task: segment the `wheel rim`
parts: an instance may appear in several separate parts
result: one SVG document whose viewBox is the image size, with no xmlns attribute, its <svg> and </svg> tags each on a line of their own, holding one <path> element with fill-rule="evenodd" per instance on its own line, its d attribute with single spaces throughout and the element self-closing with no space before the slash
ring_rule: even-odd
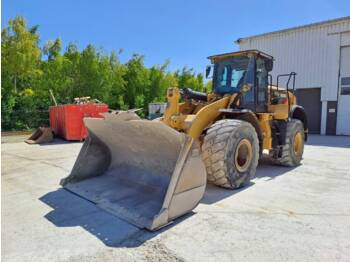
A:
<svg viewBox="0 0 350 262">
<path fill-rule="evenodd" d="M 294 152 L 296 156 L 300 156 L 301 154 L 302 149 L 302 145 L 303 141 L 302 140 L 302 136 L 300 132 L 297 132 L 295 135 L 294 140 L 294 144 L 293 146 Z"/>
<path fill-rule="evenodd" d="M 241 172 L 246 172 L 248 169 L 252 160 L 252 146 L 249 140 L 245 139 L 242 139 L 237 146 L 235 154 L 235 165 L 238 171 Z"/>
</svg>

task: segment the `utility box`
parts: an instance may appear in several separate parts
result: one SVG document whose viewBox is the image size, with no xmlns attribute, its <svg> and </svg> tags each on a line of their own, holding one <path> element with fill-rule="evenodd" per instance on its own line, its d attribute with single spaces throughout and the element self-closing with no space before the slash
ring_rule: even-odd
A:
<svg viewBox="0 0 350 262">
<path fill-rule="evenodd" d="M 149 112 L 148 119 L 152 120 L 159 117 L 163 116 L 164 113 L 166 108 L 167 103 L 150 103 L 149 106 Z"/>
<path fill-rule="evenodd" d="M 52 106 L 49 108 L 50 122 L 50 126 L 55 135 L 70 141 L 82 141 L 87 137 L 88 133 L 86 128 L 83 122 L 83 118 L 86 117 L 103 118 L 101 114 L 109 111 L 108 105 L 101 103 L 87 103 L 85 104 L 68 104 L 64 105 Z"/>
</svg>

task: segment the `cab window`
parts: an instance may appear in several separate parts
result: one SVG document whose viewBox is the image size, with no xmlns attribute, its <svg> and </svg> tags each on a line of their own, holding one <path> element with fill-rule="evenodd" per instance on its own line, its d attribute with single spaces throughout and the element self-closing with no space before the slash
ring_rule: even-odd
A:
<svg viewBox="0 0 350 262">
<path fill-rule="evenodd" d="M 231 78 L 231 87 L 234 91 L 238 92 L 239 90 L 239 85 L 241 85 L 243 83 L 244 75 L 245 70 L 242 70 L 232 69 Z"/>
<path fill-rule="evenodd" d="M 216 79 L 214 79 L 214 89 L 216 93 L 220 93 L 222 94 L 239 92 L 240 86 L 243 82 L 245 72 L 247 68 L 248 62 L 248 57 L 234 57 L 223 61 L 221 61 L 215 64 L 215 71 L 214 75 L 216 75 Z"/>
<path fill-rule="evenodd" d="M 218 75 L 219 79 L 219 83 L 220 87 L 226 87 L 227 83 L 228 75 L 229 68 L 228 67 L 230 66 L 223 66 L 225 67 L 221 67 Z"/>
<path fill-rule="evenodd" d="M 256 63 L 257 67 L 257 73 L 256 73 L 258 89 L 258 103 L 264 103 L 266 98 L 266 91 L 268 84 L 268 73 L 265 66 L 265 61 L 262 59 L 257 59 Z"/>
</svg>

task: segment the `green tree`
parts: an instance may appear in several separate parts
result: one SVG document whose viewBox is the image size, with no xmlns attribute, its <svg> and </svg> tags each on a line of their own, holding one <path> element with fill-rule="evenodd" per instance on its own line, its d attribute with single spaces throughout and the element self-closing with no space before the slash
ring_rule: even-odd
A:
<svg viewBox="0 0 350 262">
<path fill-rule="evenodd" d="M 165 96 L 166 90 L 167 88 L 171 86 L 171 83 L 169 82 L 169 78 L 167 78 L 167 74 L 166 70 L 170 62 L 169 60 L 162 65 L 158 66 L 154 66 L 149 69 L 149 88 L 147 88 L 146 99 L 146 103 L 147 105 L 152 102 L 155 102 L 160 100 Z"/>
<path fill-rule="evenodd" d="M 188 87 L 197 91 L 204 91 L 203 75 L 201 74 L 196 74 L 192 68 L 185 67 L 180 71 L 176 71 L 175 74 L 178 80 L 178 84 L 180 88 Z"/>
<path fill-rule="evenodd" d="M 22 128 L 26 126 L 25 122 L 26 112 L 31 111 L 35 107 L 34 103 L 29 101 L 34 94 L 33 87 L 34 80 L 41 76 L 40 63 L 41 52 L 38 46 L 39 36 L 37 32 L 38 26 L 28 28 L 26 21 L 23 17 L 18 16 L 9 21 L 9 25 L 2 30 L 1 49 L 1 79 L 1 93 L 2 125 L 4 129 L 18 128 Z"/>
<path fill-rule="evenodd" d="M 2 94 L 1 100 L 2 116 L 2 129 L 20 129 L 37 127 L 43 123 L 48 124 L 48 108 L 52 103 L 48 91 L 52 89 L 58 103 L 63 104 L 71 103 L 75 97 L 88 96 L 98 99 L 108 104 L 112 109 L 120 109 L 143 108 L 140 113 L 142 117 L 146 116 L 149 102 L 164 102 L 166 98 L 166 91 L 168 87 L 188 87 L 200 91 L 210 91 L 210 82 L 205 84 L 201 74 L 196 74 L 194 70 L 186 67 L 175 72 L 168 71 L 169 60 L 162 64 L 149 67 L 144 66 L 144 59 L 142 55 L 135 54 L 124 64 L 119 61 L 119 55 L 122 51 L 106 53 L 101 49 L 97 49 L 91 44 L 86 46 L 81 52 L 75 43 L 69 43 L 62 54 L 62 43 L 60 38 L 46 42 L 41 51 L 39 47 L 39 40 L 38 27 L 28 27 L 25 18 L 18 16 L 9 21 L 9 25 L 2 30 L 2 62 L 1 76 L 2 80 L 1 86 Z M 44 55 L 43 60 L 40 54 Z"/>
<path fill-rule="evenodd" d="M 30 80 L 40 74 L 39 66 L 40 62 L 41 52 L 38 46 L 39 37 L 37 33 L 38 26 L 27 28 L 26 20 L 20 16 L 16 16 L 15 18 L 9 21 L 9 26 L 2 30 L 2 43 L 1 53 L 2 57 L 1 61 L 2 65 L 2 77 L 7 80 L 11 80 L 13 84 L 13 88 L 14 92 L 24 89 L 31 82 Z M 5 91 L 9 91 L 9 86 Z"/>
<path fill-rule="evenodd" d="M 60 53 L 62 48 L 62 44 L 60 38 L 58 38 L 54 41 L 48 41 L 45 45 L 43 49 L 43 53 L 48 56 L 48 60 L 51 60 L 59 56 Z"/>
<path fill-rule="evenodd" d="M 135 53 L 130 60 L 126 64 L 126 72 L 124 76 L 124 80 L 126 81 L 126 85 L 123 91 L 123 95 L 126 105 L 130 108 L 141 107 L 146 108 L 145 101 L 145 96 L 147 95 L 150 84 L 149 75 L 149 71 L 144 65 L 144 57 Z"/>
<path fill-rule="evenodd" d="M 110 80 L 111 82 L 110 87 L 106 92 L 106 99 L 105 97 L 103 101 L 105 101 L 111 108 L 116 109 L 121 109 L 125 110 L 128 107 L 125 102 L 123 96 L 124 91 L 126 88 L 126 82 L 124 79 L 125 74 L 127 70 L 126 66 L 120 63 L 117 54 L 114 52 L 112 52 L 109 58 L 109 64 L 111 68 L 111 76 Z"/>
</svg>

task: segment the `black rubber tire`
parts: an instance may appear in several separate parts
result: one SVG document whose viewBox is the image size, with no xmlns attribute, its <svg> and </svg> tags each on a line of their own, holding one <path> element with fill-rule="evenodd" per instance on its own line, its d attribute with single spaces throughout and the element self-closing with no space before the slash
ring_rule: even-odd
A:
<svg viewBox="0 0 350 262">
<path fill-rule="evenodd" d="M 289 167 L 293 167 L 299 165 L 301 161 L 304 149 L 304 137 L 305 139 L 304 128 L 303 124 L 300 120 L 296 119 L 292 119 L 287 123 L 286 132 L 286 136 L 285 145 L 282 146 L 279 151 L 280 153 L 276 155 L 275 153 L 273 156 L 277 163 L 277 164 Z M 297 132 L 301 132 L 302 141 L 301 155 L 296 155 L 294 151 L 294 142 L 295 136 Z"/>
<path fill-rule="evenodd" d="M 212 183 L 218 186 L 226 188 L 235 189 L 243 186 L 255 177 L 256 169 L 259 157 L 259 141 L 254 127 L 249 123 L 245 121 L 234 119 L 224 119 L 216 122 L 209 128 L 204 138 L 202 146 L 202 157 L 206 167 L 208 182 Z M 249 166 L 245 172 L 239 172 L 235 164 L 235 154 L 238 144 L 244 139 L 249 140 L 252 151 L 252 156 Z"/>
</svg>

